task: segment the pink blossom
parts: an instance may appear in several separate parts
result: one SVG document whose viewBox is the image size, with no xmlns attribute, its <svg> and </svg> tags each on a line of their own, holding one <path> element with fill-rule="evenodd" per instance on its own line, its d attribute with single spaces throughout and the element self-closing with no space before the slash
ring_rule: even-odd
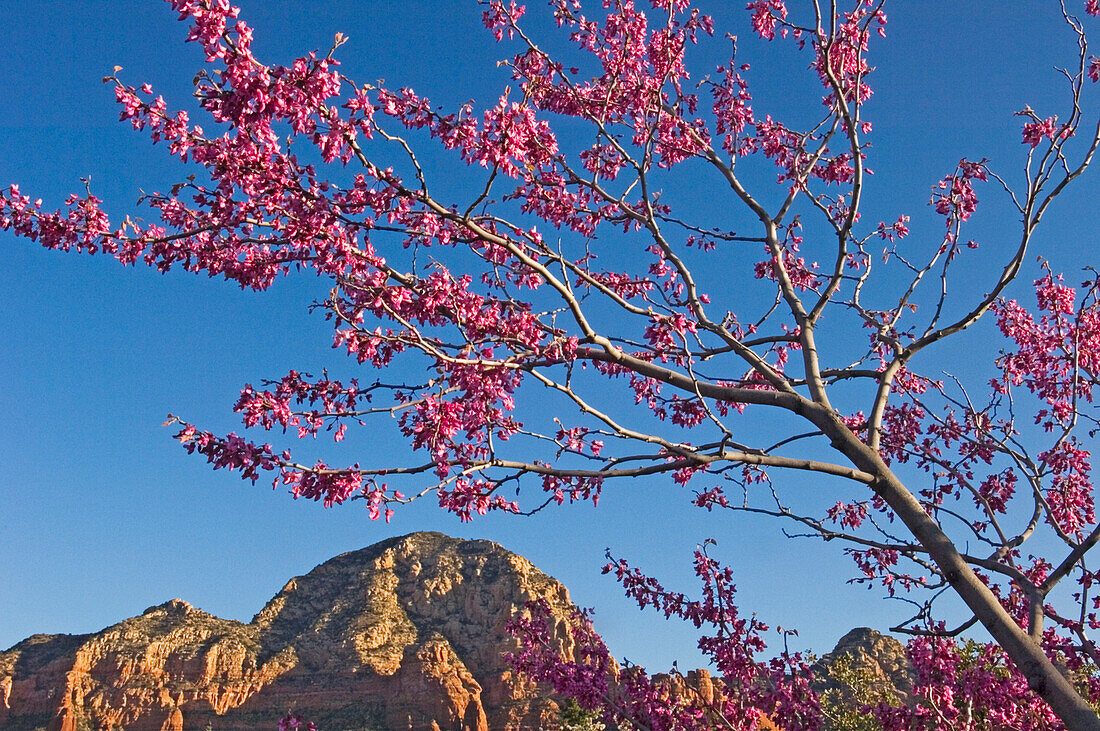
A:
<svg viewBox="0 0 1100 731">
<path fill-rule="evenodd" d="M 1037 122 L 1025 123 L 1023 127 L 1023 143 L 1029 145 L 1034 148 L 1039 145 L 1043 138 L 1053 140 L 1056 134 L 1056 117 L 1051 117 Z"/>
<path fill-rule="evenodd" d="M 783 0 L 755 0 L 747 4 L 746 9 L 752 11 L 752 26 L 759 36 L 768 40 L 774 39 L 777 22 L 786 18 L 787 10 Z"/>
</svg>

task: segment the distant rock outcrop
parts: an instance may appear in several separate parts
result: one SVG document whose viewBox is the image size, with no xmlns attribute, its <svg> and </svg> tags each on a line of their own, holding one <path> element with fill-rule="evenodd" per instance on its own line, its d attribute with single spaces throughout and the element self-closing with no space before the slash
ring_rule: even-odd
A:
<svg viewBox="0 0 1100 731">
<path fill-rule="evenodd" d="M 828 690 L 839 694 L 838 703 L 843 706 L 857 707 L 871 698 L 893 703 L 905 703 L 909 701 L 913 686 L 914 672 L 906 654 L 905 645 L 896 639 L 865 626 L 850 631 L 840 639 L 833 650 L 821 658 L 814 668 L 815 675 L 822 679 L 817 685 L 819 691 Z M 836 672 L 840 661 L 847 672 Z M 852 695 L 854 691 L 866 697 L 857 698 Z"/>
<path fill-rule="evenodd" d="M 333 558 L 302 577 L 294 578 L 247 624 L 218 618 L 176 599 L 91 635 L 35 635 L 0 654 L 0 728 L 10 731 L 77 731 L 122 728 L 135 731 L 182 731 L 186 729 L 270 729 L 289 709 L 317 722 L 321 729 L 421 729 L 477 731 L 544 728 L 558 715 L 555 704 L 531 686 L 517 682 L 501 654 L 515 647 L 504 626 L 526 601 L 542 597 L 563 622 L 573 607 L 564 586 L 535 568 L 529 561 L 489 541 L 463 541 L 435 533 L 415 533 Z M 562 656 L 573 658 L 567 632 L 563 634 Z"/>
</svg>

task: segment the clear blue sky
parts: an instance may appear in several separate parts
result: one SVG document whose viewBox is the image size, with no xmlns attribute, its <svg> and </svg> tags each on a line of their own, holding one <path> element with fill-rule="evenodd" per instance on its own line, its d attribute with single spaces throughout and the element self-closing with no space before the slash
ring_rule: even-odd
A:
<svg viewBox="0 0 1100 731">
<path fill-rule="evenodd" d="M 683 667 L 698 663 L 692 632 L 631 607 L 612 580 L 599 574 L 605 546 L 689 594 L 697 588 L 689 572 L 692 547 L 709 536 L 719 539 L 719 556 L 733 566 L 744 607 L 771 623 L 800 629 L 802 646 L 825 652 L 846 629 L 862 624 L 884 629 L 906 611 L 872 591 L 843 584 L 855 569 L 834 545 L 785 540 L 773 522 L 693 510 L 657 508 L 655 496 L 674 487 L 661 480 L 609 488 L 598 510 L 585 505 L 549 510 L 533 518 L 488 517 L 465 525 L 426 502 L 399 511 L 392 524 L 374 523 L 354 504 L 330 510 L 208 468 L 202 459 L 187 456 L 161 424 L 169 411 L 223 434 L 241 426 L 230 410 L 243 383 L 282 376 L 289 368 L 318 372 L 326 365 L 354 373 L 330 347 L 330 326 L 305 309 L 329 287 L 312 276 L 287 278 L 264 294 L 244 293 L 224 282 L 175 272 L 164 277 L 146 268 L 125 269 L 110 259 L 49 252 L 2 234 L 0 283 L 6 302 L 0 360 L 0 649 L 36 632 L 91 632 L 177 595 L 217 616 L 248 620 L 284 582 L 330 557 L 394 535 L 425 529 L 498 541 L 568 584 L 577 603 L 597 608 L 597 625 L 616 654 L 661 671 L 678 657 Z M 149 82 L 176 108 L 191 108 L 190 80 L 202 62 L 200 48 L 182 43 L 186 32 L 165 2 L 6 2 L 0 95 L 0 186 L 17 181 L 25 192 L 55 206 L 87 176 L 112 215 L 132 212 L 139 190 L 163 190 L 189 173 L 118 120 L 112 92 L 99 81 L 118 64 L 127 83 Z M 1023 157 L 1018 123 L 1010 114 L 1029 102 L 1042 116 L 1065 111 L 1051 106 L 1052 63 L 1072 61 L 1072 43 L 1053 13 L 1024 17 L 1022 3 L 925 1 L 889 7 L 888 40 L 874 42 L 874 98 L 866 110 L 875 127 L 868 220 L 912 214 L 914 234 L 936 235 L 943 223 L 927 210 L 928 188 L 962 157 L 989 157 L 1000 170 L 1015 174 Z M 469 98 L 492 102 L 509 79 L 493 63 L 507 54 L 481 28 L 476 3 L 439 0 L 304 3 L 243 0 L 243 16 L 256 30 L 257 55 L 274 64 L 329 45 L 338 30 L 351 37 L 339 56 L 351 77 L 409 86 L 449 106 Z M 785 117 L 797 89 L 820 90 L 790 76 L 809 62 L 806 55 L 773 67 L 755 55 L 742 3 L 718 3 L 719 29 L 744 36 L 742 60 L 754 61 L 755 110 Z M 1053 211 L 1039 240 L 1040 250 L 1064 268 L 1081 266 L 1072 256 L 1082 243 L 1078 212 L 1095 208 L 1097 181 L 1093 174 Z M 994 246 L 1015 241 L 1014 217 L 994 205 L 976 224 L 974 234 Z M 367 456 L 401 448 L 394 434 L 378 431 L 349 442 Z M 953 366 L 968 368 L 965 352 L 991 355 L 999 344 L 978 331 L 964 350 L 944 354 Z"/>
</svg>

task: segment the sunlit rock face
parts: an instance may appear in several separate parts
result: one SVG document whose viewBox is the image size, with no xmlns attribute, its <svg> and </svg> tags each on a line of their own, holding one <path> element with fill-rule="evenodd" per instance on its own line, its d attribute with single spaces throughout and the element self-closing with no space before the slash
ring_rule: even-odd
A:
<svg viewBox="0 0 1100 731">
<path fill-rule="evenodd" d="M 860 627 L 852 630 L 842 637 L 831 652 L 823 656 L 814 669 L 819 681 L 816 685 L 819 691 L 832 688 L 841 690 L 840 703 L 847 705 L 858 705 L 849 692 L 832 681 L 833 669 L 837 661 L 843 657 L 849 658 L 851 667 L 858 671 L 867 681 L 867 690 L 877 696 L 895 702 L 908 702 L 912 691 L 915 674 L 906 653 L 905 645 L 893 637 L 865 627 Z"/>
<path fill-rule="evenodd" d="M 46 728 L 55 731 L 110 728 L 159 731 L 272 728 L 290 709 L 324 729 L 367 729 L 510 730 L 547 728 L 557 717 L 557 706 L 535 687 L 516 681 L 501 654 L 517 646 L 504 627 L 528 600 L 543 598 L 561 622 L 573 608 L 565 587 L 535 568 L 529 561 L 489 541 L 462 541 L 437 533 L 413 533 L 331 559 L 305 575 L 293 579 L 248 623 L 220 619 L 176 599 L 91 635 L 35 635 L 0 654 L 0 728 L 12 731 Z M 573 650 L 566 639 L 560 651 L 569 660 Z"/>
</svg>

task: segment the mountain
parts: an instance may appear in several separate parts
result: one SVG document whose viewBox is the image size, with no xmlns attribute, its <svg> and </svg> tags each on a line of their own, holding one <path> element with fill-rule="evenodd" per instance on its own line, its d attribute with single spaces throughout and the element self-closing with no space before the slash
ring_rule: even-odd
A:
<svg viewBox="0 0 1100 731">
<path fill-rule="evenodd" d="M 271 729 L 291 709 L 325 729 L 517 730 L 542 728 L 558 716 L 556 705 L 531 686 L 516 682 L 501 654 L 517 646 L 504 629 L 514 612 L 530 599 L 545 598 L 555 616 L 565 619 L 573 607 L 565 587 L 517 555 L 488 540 L 463 541 L 437 533 L 414 533 L 332 558 L 305 575 L 291 580 L 249 623 L 220 619 L 176 598 L 101 631 L 86 635 L 34 635 L 0 654 L 0 728 L 10 731 L 76 731 L 123 728 L 132 731 L 182 731 L 186 729 Z M 562 656 L 572 658 L 572 646 L 563 638 Z"/>
<path fill-rule="evenodd" d="M 905 645 L 896 639 L 868 627 L 858 627 L 850 631 L 841 638 L 831 652 L 823 656 L 814 668 L 816 675 L 823 678 L 820 689 L 836 688 L 838 684 L 833 679 L 837 674 L 838 661 L 846 657 L 848 667 L 855 669 L 862 684 L 871 692 L 891 701 L 908 701 L 912 691 L 915 673 L 907 656 Z"/>
</svg>

